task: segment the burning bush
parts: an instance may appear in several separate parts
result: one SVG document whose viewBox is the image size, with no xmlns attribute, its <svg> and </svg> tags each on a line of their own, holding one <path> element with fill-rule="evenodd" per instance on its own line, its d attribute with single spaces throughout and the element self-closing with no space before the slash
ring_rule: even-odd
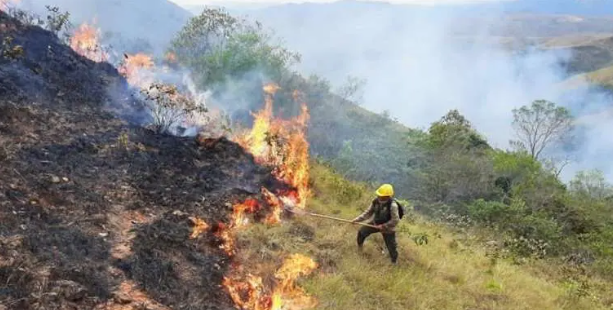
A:
<svg viewBox="0 0 613 310">
<path fill-rule="evenodd" d="M 145 88 L 152 84 L 153 78 L 152 73 L 147 69 L 152 69 L 155 65 L 152 58 L 148 55 L 141 53 L 133 55 L 124 54 L 124 58 L 118 69 L 118 70 L 128 81 L 132 85 L 141 88 Z"/>
<path fill-rule="evenodd" d="M 150 87 L 141 91 L 145 95 L 148 107 L 154 119 L 153 124 L 157 133 L 165 133 L 173 130 L 178 123 L 197 113 L 205 113 L 209 110 L 194 100 L 190 95 L 186 95 L 179 93 L 177 87 L 173 85 L 158 83 L 153 83 Z"/>
<path fill-rule="evenodd" d="M 99 42 L 100 31 L 92 25 L 85 23 L 83 23 L 70 39 L 70 45 L 73 50 L 79 54 L 93 61 L 99 62 L 108 61 L 108 54 Z"/>
</svg>

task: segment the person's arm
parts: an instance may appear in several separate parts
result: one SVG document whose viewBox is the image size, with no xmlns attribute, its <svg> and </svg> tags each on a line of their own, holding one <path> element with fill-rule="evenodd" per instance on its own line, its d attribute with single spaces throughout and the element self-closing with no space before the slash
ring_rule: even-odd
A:
<svg viewBox="0 0 613 310">
<path fill-rule="evenodd" d="M 381 225 L 383 230 L 390 230 L 394 228 L 399 222 L 400 220 L 399 213 L 398 209 L 399 209 L 398 205 L 395 201 L 390 205 L 391 220 Z"/>
<path fill-rule="evenodd" d="M 367 210 L 366 210 L 352 221 L 353 222 L 360 222 L 365 220 L 372 216 L 372 215 L 374 211 L 374 207 L 372 203 L 371 203 Z"/>
</svg>

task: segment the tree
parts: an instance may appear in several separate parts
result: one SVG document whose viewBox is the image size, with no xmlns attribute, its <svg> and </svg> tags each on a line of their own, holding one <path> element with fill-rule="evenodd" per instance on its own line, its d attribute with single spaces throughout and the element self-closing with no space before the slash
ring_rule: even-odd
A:
<svg viewBox="0 0 613 310">
<path fill-rule="evenodd" d="M 484 197 L 489 197 L 493 191 L 494 184 L 491 161 L 486 152 L 490 148 L 486 140 L 473 128 L 471 124 L 459 111 L 454 109 L 445 114 L 439 121 L 432 123 L 426 135 L 415 135 L 417 145 L 421 146 L 427 154 L 423 168 L 421 169 L 420 190 L 419 194 L 424 201 L 433 201 L 449 203 L 456 203 Z"/>
<path fill-rule="evenodd" d="M 262 25 L 258 22 L 252 23 L 242 19 L 235 18 L 222 9 L 210 9 L 206 8 L 200 15 L 193 17 L 174 39 L 169 52 L 173 53 L 178 61 L 187 66 L 199 75 L 199 83 L 209 88 L 212 84 L 221 83 L 233 78 L 240 78 L 244 75 L 256 70 L 273 79 L 278 79 L 288 66 L 300 60 L 299 54 L 293 53 L 279 44 L 274 43 L 272 35 L 264 31 Z"/>
<path fill-rule="evenodd" d="M 556 143 L 562 142 L 571 132 L 573 128 L 573 119 L 569 111 L 563 107 L 558 107 L 552 102 L 544 100 L 536 100 L 529 106 L 522 106 L 521 108 L 513 110 L 513 125 L 518 140 L 511 141 L 512 145 L 519 150 L 528 152 L 534 159 L 538 160 L 546 148 Z"/>
<path fill-rule="evenodd" d="M 570 182 L 570 191 L 578 196 L 593 199 L 602 200 L 612 195 L 613 195 L 613 189 L 610 184 L 608 184 L 602 171 L 598 170 L 590 170 L 586 171 L 579 171 Z"/>
<path fill-rule="evenodd" d="M 337 93 L 340 97 L 347 101 L 353 102 L 357 104 L 361 104 L 363 99 L 364 92 L 364 88 L 366 84 L 366 79 L 363 79 L 351 76 L 348 76 L 345 82 L 342 86 L 338 88 Z"/>
<path fill-rule="evenodd" d="M 451 110 L 438 121 L 432 124 L 429 129 L 429 137 L 428 141 L 431 147 L 439 148 L 454 145 L 467 149 L 484 147 L 489 148 L 488 142 L 473 129 L 471 123 L 456 109 Z"/>
</svg>

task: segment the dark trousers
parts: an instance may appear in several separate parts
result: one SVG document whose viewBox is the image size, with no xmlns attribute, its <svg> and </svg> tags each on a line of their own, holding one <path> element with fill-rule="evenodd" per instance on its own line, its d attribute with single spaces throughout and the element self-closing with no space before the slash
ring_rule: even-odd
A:
<svg viewBox="0 0 613 310">
<path fill-rule="evenodd" d="M 383 237 L 390 256 L 392 262 L 395 263 L 398 256 L 396 238 L 395 232 L 382 232 L 374 228 L 364 226 L 359 229 L 357 236 L 357 243 L 359 247 L 363 247 L 362 246 L 364 242 L 367 237 L 374 233 L 381 232 Z"/>
</svg>

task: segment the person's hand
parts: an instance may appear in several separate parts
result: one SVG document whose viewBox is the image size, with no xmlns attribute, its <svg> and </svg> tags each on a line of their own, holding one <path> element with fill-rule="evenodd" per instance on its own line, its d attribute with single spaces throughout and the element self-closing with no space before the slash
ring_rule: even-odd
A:
<svg viewBox="0 0 613 310">
<path fill-rule="evenodd" d="M 377 229 L 383 231 L 384 230 L 384 226 L 381 224 L 377 225 L 375 225 Z"/>
</svg>

